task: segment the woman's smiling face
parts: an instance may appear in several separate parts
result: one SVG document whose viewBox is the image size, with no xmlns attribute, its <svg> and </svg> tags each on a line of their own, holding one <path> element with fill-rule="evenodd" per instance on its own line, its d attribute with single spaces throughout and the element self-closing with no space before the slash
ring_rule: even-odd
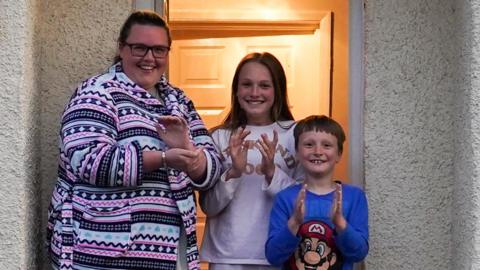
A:
<svg viewBox="0 0 480 270">
<path fill-rule="evenodd" d="M 132 55 L 131 48 L 125 44 L 120 44 L 120 55 L 122 59 L 122 66 L 125 73 L 131 80 L 146 90 L 152 90 L 165 71 L 168 64 L 168 54 L 162 58 L 158 58 L 154 57 L 152 51 L 150 50 L 142 57 Z M 169 47 L 168 37 L 165 28 L 159 26 L 134 24 L 131 28 L 126 43 L 131 44 L 141 44 L 147 46 L 160 46 Z"/>
</svg>

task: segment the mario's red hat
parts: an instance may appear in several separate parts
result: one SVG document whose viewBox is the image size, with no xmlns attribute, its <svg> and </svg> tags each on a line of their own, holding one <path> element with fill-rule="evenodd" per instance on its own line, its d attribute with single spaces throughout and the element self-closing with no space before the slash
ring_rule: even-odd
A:
<svg viewBox="0 0 480 270">
<path fill-rule="evenodd" d="M 336 246 L 334 240 L 334 230 L 327 224 L 321 221 L 316 220 L 312 220 L 301 225 L 298 232 L 298 235 L 303 238 L 307 237 L 316 238 L 326 243 L 332 250 L 336 250 Z"/>
</svg>

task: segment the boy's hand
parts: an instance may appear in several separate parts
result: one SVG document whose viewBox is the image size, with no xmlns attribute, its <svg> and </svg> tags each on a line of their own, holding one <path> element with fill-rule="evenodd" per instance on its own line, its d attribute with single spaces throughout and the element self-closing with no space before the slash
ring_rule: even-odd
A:
<svg viewBox="0 0 480 270">
<path fill-rule="evenodd" d="M 287 225 L 289 229 L 293 235 L 297 235 L 299 228 L 303 222 L 304 221 L 305 209 L 306 185 L 307 184 L 303 184 L 302 188 L 300 190 L 295 203 L 294 211 L 292 215 L 288 221 Z"/>
<path fill-rule="evenodd" d="M 273 130 L 273 139 L 271 142 L 268 138 L 267 134 L 262 134 L 261 139 L 257 140 L 256 146 L 259 150 L 262 156 L 261 171 L 265 176 L 265 179 L 269 185 L 273 177 L 275 171 L 275 167 L 274 160 L 276 148 L 278 141 L 278 134 L 276 130 Z"/>
<path fill-rule="evenodd" d="M 346 229 L 347 223 L 343 215 L 342 206 L 342 187 L 341 183 L 336 183 L 335 189 L 334 200 L 332 206 L 331 213 L 332 217 L 332 221 L 335 226 L 335 230 L 338 232 L 341 232 Z"/>
<path fill-rule="evenodd" d="M 241 176 L 247 164 L 248 145 L 246 145 L 245 139 L 251 132 L 243 127 L 239 127 L 237 130 L 233 131 L 230 137 L 229 144 L 229 153 L 231 157 L 232 162 L 232 166 L 227 173 L 227 180 L 231 178 L 237 178 Z"/>
</svg>

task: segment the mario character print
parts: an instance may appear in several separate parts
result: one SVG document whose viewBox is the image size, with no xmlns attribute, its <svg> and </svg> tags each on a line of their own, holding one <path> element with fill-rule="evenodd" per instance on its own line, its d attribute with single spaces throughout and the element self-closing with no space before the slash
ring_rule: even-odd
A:
<svg viewBox="0 0 480 270">
<path fill-rule="evenodd" d="M 333 229 L 325 223 L 321 221 L 315 220 L 302 224 L 297 234 L 301 237 L 301 241 L 297 249 L 287 262 L 287 269 L 296 270 L 332 270 L 341 269 L 342 263 L 341 254 L 337 251 L 334 240 Z"/>
</svg>

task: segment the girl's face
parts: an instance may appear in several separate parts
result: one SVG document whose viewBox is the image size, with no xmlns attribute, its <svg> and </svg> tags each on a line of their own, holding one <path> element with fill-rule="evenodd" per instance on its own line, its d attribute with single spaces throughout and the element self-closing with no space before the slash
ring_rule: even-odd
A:
<svg viewBox="0 0 480 270">
<path fill-rule="evenodd" d="M 241 108 L 243 109 L 246 115 L 248 125 L 267 125 L 273 122 L 270 115 L 271 110 L 274 103 L 274 85 L 269 70 L 262 64 L 255 62 L 250 62 L 243 65 L 240 71 L 237 88 L 237 99 Z"/>
<path fill-rule="evenodd" d="M 339 162 L 341 155 L 338 148 L 337 139 L 334 135 L 321 131 L 310 131 L 300 134 L 299 139 L 297 153 L 297 157 L 299 162 L 305 170 L 305 174 L 317 178 L 332 175 L 336 163 Z"/>
</svg>

